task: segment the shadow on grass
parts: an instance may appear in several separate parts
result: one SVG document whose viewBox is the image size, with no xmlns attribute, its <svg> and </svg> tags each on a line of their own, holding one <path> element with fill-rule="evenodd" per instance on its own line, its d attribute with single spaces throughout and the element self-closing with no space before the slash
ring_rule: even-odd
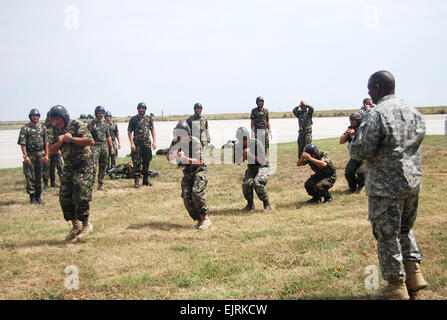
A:
<svg viewBox="0 0 447 320">
<path fill-rule="evenodd" d="M 10 243 L 0 244 L 0 248 L 5 249 L 11 249 L 13 250 L 19 248 L 26 248 L 43 246 L 47 245 L 48 246 L 60 246 L 62 247 L 66 245 L 66 243 L 62 238 L 61 240 L 55 239 L 37 239 L 35 240 L 29 240 L 24 242 Z"/>
<path fill-rule="evenodd" d="M 242 208 L 222 208 L 224 209 L 220 209 L 214 210 L 214 209 L 209 211 L 210 215 L 214 216 L 215 215 L 227 215 L 232 216 L 243 215 L 247 215 L 257 212 L 255 211 L 259 211 L 255 208 L 254 210 L 248 212 L 244 211 L 242 211 Z"/>
<path fill-rule="evenodd" d="M 10 200 L 8 201 L 0 201 L 0 206 L 7 206 L 17 204 L 29 204 L 29 200 L 27 201 L 22 201 Z"/>
<path fill-rule="evenodd" d="M 299 209 L 304 206 L 310 205 L 312 204 L 308 204 L 304 201 L 302 202 L 298 202 L 294 201 L 295 202 L 285 203 L 281 203 L 274 205 L 279 209 Z"/>
<path fill-rule="evenodd" d="M 148 228 L 166 231 L 168 231 L 172 229 L 191 229 L 191 226 L 188 226 L 171 223 L 163 222 L 150 222 L 148 223 L 134 224 L 127 227 L 127 229 L 136 230 L 138 230 Z"/>
</svg>

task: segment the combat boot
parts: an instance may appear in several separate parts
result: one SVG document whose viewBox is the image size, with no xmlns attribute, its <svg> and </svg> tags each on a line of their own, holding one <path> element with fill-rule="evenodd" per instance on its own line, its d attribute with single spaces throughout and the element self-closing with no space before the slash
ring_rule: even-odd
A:
<svg viewBox="0 0 447 320">
<path fill-rule="evenodd" d="M 321 197 L 317 196 L 313 196 L 312 198 L 306 201 L 306 203 L 311 204 L 317 203 L 321 201 Z"/>
<path fill-rule="evenodd" d="M 55 179 L 52 179 L 51 182 L 50 186 L 53 188 L 58 188 L 59 186 L 55 181 Z"/>
<path fill-rule="evenodd" d="M 407 288 L 410 293 L 414 293 L 427 287 L 427 284 L 423 277 L 419 266 L 419 262 L 417 261 L 412 260 L 410 261 L 405 261 L 404 265 L 406 276 L 405 285 L 406 283 Z"/>
<path fill-rule="evenodd" d="M 324 199 L 323 203 L 328 203 L 333 201 L 332 195 L 328 192 L 324 195 Z"/>
<path fill-rule="evenodd" d="M 82 242 L 80 241 L 85 241 L 90 233 L 93 231 L 93 227 L 89 222 L 87 219 L 86 221 L 82 221 L 82 230 L 77 237 L 77 241 Z"/>
<path fill-rule="evenodd" d="M 36 204 L 36 205 L 38 204 L 36 200 L 35 194 L 30 194 L 30 204 Z"/>
<path fill-rule="evenodd" d="M 134 179 L 134 186 L 132 187 L 136 188 L 139 188 L 139 178 L 137 177 L 135 178 Z"/>
<path fill-rule="evenodd" d="M 254 204 L 253 199 L 249 200 L 248 199 L 246 207 L 245 207 L 241 210 L 247 212 L 253 210 L 254 208 Z"/>
<path fill-rule="evenodd" d="M 76 219 L 72 219 L 74 220 L 71 220 L 73 227 L 71 231 L 68 234 L 65 239 L 66 242 L 71 241 L 76 238 L 77 235 L 81 233 L 82 229 L 82 222 Z"/>
<path fill-rule="evenodd" d="M 198 227 L 199 230 L 203 230 L 208 229 L 211 225 L 212 224 L 210 218 L 209 220 L 208 215 L 206 215 L 200 223 L 200 225 Z"/>
<path fill-rule="evenodd" d="M 44 184 L 43 188 L 44 190 L 48 189 L 48 179 L 46 179 L 44 180 Z"/>
<path fill-rule="evenodd" d="M 148 176 L 149 175 L 143 175 L 143 185 L 146 186 L 153 186 L 151 182 L 149 181 Z"/>
<path fill-rule="evenodd" d="M 265 200 L 263 200 L 264 210 L 265 211 L 270 211 L 272 210 L 270 204 L 269 205 L 269 200 L 267 199 Z"/>
<path fill-rule="evenodd" d="M 371 293 L 371 298 L 375 300 L 409 300 L 410 296 L 408 295 L 407 288 L 403 280 L 404 279 L 402 279 L 395 282 L 388 282 L 388 285 L 376 291 L 372 294 Z"/>
<path fill-rule="evenodd" d="M 37 204 L 39 204 L 43 205 L 44 203 L 44 202 L 41 198 L 41 193 L 43 192 L 39 191 L 37 192 L 36 192 L 35 196 L 35 200 Z"/>
<path fill-rule="evenodd" d="M 100 191 L 105 191 L 105 188 L 104 188 L 102 183 L 99 183 L 98 186 L 97 190 Z"/>
</svg>

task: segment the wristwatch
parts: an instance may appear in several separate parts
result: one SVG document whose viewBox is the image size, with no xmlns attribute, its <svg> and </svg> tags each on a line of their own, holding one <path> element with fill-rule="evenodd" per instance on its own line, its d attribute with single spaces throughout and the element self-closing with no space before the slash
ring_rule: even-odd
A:
<svg viewBox="0 0 447 320">
<path fill-rule="evenodd" d="M 73 143 L 73 137 L 70 138 L 70 143 Z"/>
<path fill-rule="evenodd" d="M 28 156 L 27 155 L 23 155 L 23 157 L 25 160 Z"/>
</svg>

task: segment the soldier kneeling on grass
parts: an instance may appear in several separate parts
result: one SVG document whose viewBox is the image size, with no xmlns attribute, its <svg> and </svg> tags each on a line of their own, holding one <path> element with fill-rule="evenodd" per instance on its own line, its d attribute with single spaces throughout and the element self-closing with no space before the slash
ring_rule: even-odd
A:
<svg viewBox="0 0 447 320">
<path fill-rule="evenodd" d="M 310 203 L 317 203 L 321 201 L 322 196 L 324 199 L 323 203 L 330 203 L 333 199 L 329 191 L 333 186 L 336 180 L 336 170 L 327 153 L 318 150 L 317 146 L 314 144 L 307 144 L 305 147 L 300 159 L 297 163 L 297 166 L 303 166 L 308 164 L 315 173 L 305 182 L 305 188 L 307 192 L 312 198 L 305 202 Z"/>
<path fill-rule="evenodd" d="M 174 139 L 171 144 L 169 152 L 167 156 L 168 161 L 177 160 L 183 168 L 183 177 L 181 182 L 182 192 L 181 194 L 184 202 L 185 207 L 192 219 L 197 221 L 195 228 L 202 230 L 209 228 L 211 225 L 211 221 L 208 216 L 208 209 L 205 198 L 205 189 L 207 185 L 207 166 L 203 160 L 203 146 L 200 140 L 196 137 L 191 135 L 191 130 L 186 121 L 179 121 L 174 129 Z"/>
</svg>

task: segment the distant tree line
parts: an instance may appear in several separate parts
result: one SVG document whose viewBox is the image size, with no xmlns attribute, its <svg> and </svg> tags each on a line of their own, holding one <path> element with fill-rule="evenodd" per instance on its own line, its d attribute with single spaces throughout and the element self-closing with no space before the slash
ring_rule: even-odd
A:
<svg viewBox="0 0 447 320">
<path fill-rule="evenodd" d="M 94 116 L 90 114 L 86 115 L 87 114 L 81 114 L 79 118 L 82 119 L 94 119 Z"/>
</svg>

